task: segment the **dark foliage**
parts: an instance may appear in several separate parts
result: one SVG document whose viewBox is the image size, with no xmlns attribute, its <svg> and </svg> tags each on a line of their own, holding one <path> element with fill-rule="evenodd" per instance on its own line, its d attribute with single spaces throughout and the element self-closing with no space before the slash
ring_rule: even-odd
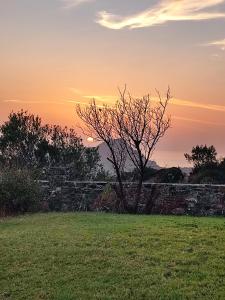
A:
<svg viewBox="0 0 225 300">
<path fill-rule="evenodd" d="M 166 168 L 158 170 L 155 169 L 150 167 L 147 167 L 144 174 L 144 182 L 166 183 L 178 183 L 183 181 L 184 180 L 184 176 L 180 168 L 174 167 L 170 168 Z M 123 179 L 124 181 L 137 182 L 139 175 L 136 169 L 132 172 L 124 172 L 123 175 Z"/>
<path fill-rule="evenodd" d="M 204 146 L 199 146 L 193 147 L 191 155 L 185 154 L 186 159 L 194 164 L 194 167 L 190 175 L 189 180 L 190 183 L 199 184 L 225 184 L 225 158 L 220 161 L 217 158 L 217 152 L 214 146 L 207 147 L 206 145 Z"/>
<path fill-rule="evenodd" d="M 139 177 L 139 173 L 137 169 L 135 169 L 131 172 L 124 172 L 123 177 L 124 180 L 127 181 L 138 181 Z M 149 167 L 146 167 L 143 177 L 143 181 L 147 181 L 154 176 L 157 172 L 157 170 L 153 168 Z"/>
<path fill-rule="evenodd" d="M 26 169 L 5 169 L 1 171 L 0 178 L 0 215 L 2 216 L 18 214 L 18 213 L 33 212 L 37 211 L 40 207 L 41 192 L 40 191 L 38 182 L 36 180 L 38 175 L 34 172 Z"/>
<path fill-rule="evenodd" d="M 150 177 L 150 181 L 152 181 L 158 183 L 179 183 L 183 181 L 184 180 L 184 176 L 180 168 L 174 167 L 170 168 L 167 168 L 158 170 L 157 172 Z"/>
<path fill-rule="evenodd" d="M 201 145 L 201 146 L 198 145 L 192 148 L 191 154 L 184 154 L 184 155 L 188 162 L 193 163 L 194 167 L 193 173 L 194 172 L 203 167 L 213 166 L 217 164 L 217 154 L 216 150 L 214 146 L 209 146 L 209 148 L 206 144 L 205 146 Z"/>
<path fill-rule="evenodd" d="M 82 139 L 76 135 L 75 129 L 53 125 L 43 125 L 40 117 L 30 114 L 26 111 L 22 110 L 16 113 L 12 112 L 9 116 L 9 120 L 0 126 L 0 161 L 2 166 L 18 168 L 40 168 L 61 165 L 66 166 L 70 166 L 75 178 L 80 179 L 91 179 L 100 174 L 103 176 L 103 171 L 99 161 L 100 160 L 97 148 L 87 148 L 83 146 Z"/>
<path fill-rule="evenodd" d="M 225 182 L 225 173 L 221 171 L 218 167 L 213 167 L 215 168 L 204 168 L 197 170 L 199 171 L 195 173 L 190 175 L 190 183 L 199 184 L 224 184 Z"/>
<path fill-rule="evenodd" d="M 212 165 L 204 166 L 203 166 L 200 168 L 199 168 L 190 174 L 190 178 L 189 179 L 190 183 L 199 184 L 224 184 L 225 182 L 225 173 L 224 162 Z"/>
</svg>

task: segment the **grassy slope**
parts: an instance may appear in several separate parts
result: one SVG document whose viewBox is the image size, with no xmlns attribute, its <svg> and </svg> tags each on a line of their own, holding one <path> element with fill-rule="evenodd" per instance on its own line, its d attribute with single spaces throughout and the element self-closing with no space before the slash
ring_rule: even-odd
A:
<svg viewBox="0 0 225 300">
<path fill-rule="evenodd" d="M 225 299 L 225 219 L 219 218 L 204 218 L 118 215 L 96 214 L 41 214 L 30 216 L 24 216 L 0 221 L 0 299 L 97 299 Z"/>
</svg>

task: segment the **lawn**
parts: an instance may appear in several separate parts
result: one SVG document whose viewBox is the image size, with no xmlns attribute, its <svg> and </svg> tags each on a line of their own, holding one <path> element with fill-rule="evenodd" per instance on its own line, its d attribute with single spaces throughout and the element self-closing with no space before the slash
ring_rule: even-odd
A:
<svg viewBox="0 0 225 300">
<path fill-rule="evenodd" d="M 0 221 L 0 299 L 54 299 L 58 300 L 79 299 L 195 299 L 225 299 L 225 218 L 203 218 L 181 217 L 120 215 L 85 213 L 71 213 L 69 214 L 41 214 L 11 218 Z"/>
</svg>

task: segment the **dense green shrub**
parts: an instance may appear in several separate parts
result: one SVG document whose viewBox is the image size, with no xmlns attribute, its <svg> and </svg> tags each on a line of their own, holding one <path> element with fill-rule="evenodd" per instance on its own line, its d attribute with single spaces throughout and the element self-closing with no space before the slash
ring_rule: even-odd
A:
<svg viewBox="0 0 225 300">
<path fill-rule="evenodd" d="M 30 170 L 24 169 L 6 169 L 1 171 L 0 176 L 0 216 L 14 215 L 16 214 L 28 212 L 33 212 L 38 210 L 40 201 L 41 193 L 38 184 L 36 180 L 36 176 L 35 172 Z"/>
</svg>

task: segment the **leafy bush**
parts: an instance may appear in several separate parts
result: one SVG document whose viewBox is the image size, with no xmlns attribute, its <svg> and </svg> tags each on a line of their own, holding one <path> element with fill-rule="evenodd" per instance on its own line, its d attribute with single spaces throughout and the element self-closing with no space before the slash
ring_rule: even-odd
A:
<svg viewBox="0 0 225 300">
<path fill-rule="evenodd" d="M 0 172 L 0 216 L 12 215 L 21 213 L 38 211 L 39 206 L 41 192 L 40 194 L 39 186 L 36 180 L 36 176 L 35 172 L 25 169 L 6 169 Z"/>
<path fill-rule="evenodd" d="M 174 167 L 170 168 L 167 168 L 158 170 L 150 179 L 150 181 L 157 183 L 179 183 L 183 181 L 184 177 L 184 176 L 180 168 Z"/>
<path fill-rule="evenodd" d="M 194 172 L 190 175 L 189 182 L 195 184 L 224 184 L 225 182 L 225 172 L 219 167 L 202 167 L 204 168 L 200 168 L 197 172 Z"/>
</svg>

